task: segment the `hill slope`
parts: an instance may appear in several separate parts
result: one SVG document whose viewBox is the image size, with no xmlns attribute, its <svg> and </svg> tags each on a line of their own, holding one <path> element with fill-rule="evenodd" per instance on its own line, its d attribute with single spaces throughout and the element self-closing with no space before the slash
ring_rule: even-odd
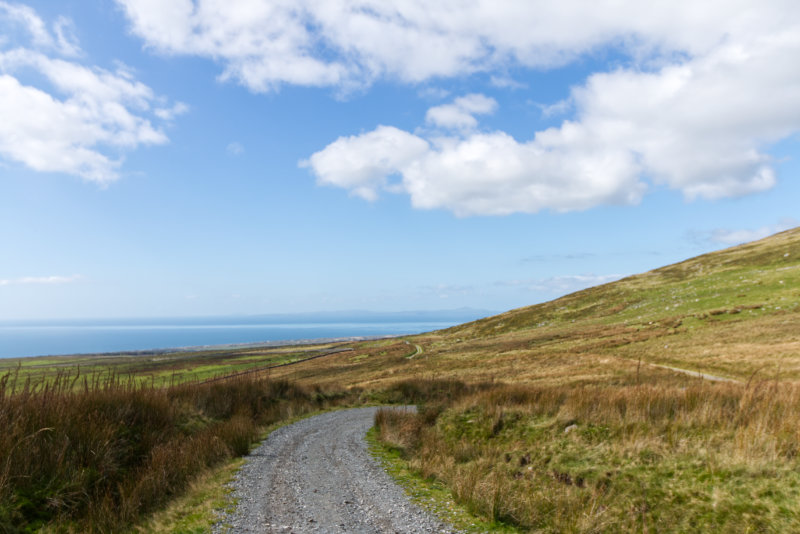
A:
<svg viewBox="0 0 800 534">
<path fill-rule="evenodd" d="M 721 309 L 734 310 L 782 307 L 794 307 L 800 303 L 800 270 L 800 227 L 755 242 L 704 255 L 618 281 L 580 291 L 546 303 L 510 311 L 503 314 L 454 328 L 452 332 L 474 331 L 472 335 L 493 335 L 536 326 L 543 321 L 549 324 L 580 319 L 606 324 L 620 321 L 632 323 L 664 319 L 666 317 L 697 315 Z"/>
<path fill-rule="evenodd" d="M 784 376 L 797 378 L 800 371 L 800 346 L 796 320 L 800 307 L 800 229 L 793 229 L 759 241 L 708 254 L 608 284 L 581 291 L 550 302 L 521 309 L 452 329 L 444 334 L 469 339 L 494 338 L 498 341 L 526 340 L 530 349 L 550 344 L 563 349 L 569 347 L 580 352 L 593 351 L 631 357 L 641 356 L 649 361 L 667 364 L 688 364 L 697 369 L 745 378 L 757 369 L 767 368 L 780 369 Z"/>
<path fill-rule="evenodd" d="M 401 378 L 422 376 L 455 377 L 472 381 L 485 380 L 602 383 L 630 375 L 633 369 L 641 376 L 639 361 L 681 368 L 746 381 L 753 373 L 785 379 L 800 379 L 800 331 L 797 326 L 800 315 L 800 227 L 751 243 L 704 255 L 618 281 L 580 291 L 552 301 L 515 310 L 434 333 L 407 339 L 424 350 L 410 361 L 402 347 L 386 351 L 387 342 L 359 345 L 355 353 L 285 371 L 290 378 L 322 380 L 371 387 Z M 664 369 L 649 368 L 663 380 Z"/>
<path fill-rule="evenodd" d="M 544 303 L 411 340 L 424 350 L 409 362 L 388 359 L 380 372 L 354 374 L 356 362 L 350 373 L 366 386 L 410 375 L 404 386 L 408 390 L 450 386 L 444 401 L 403 418 L 385 416 L 379 423 L 381 439 L 399 449 L 415 471 L 446 484 L 456 499 L 489 520 L 499 520 L 524 532 L 800 532 L 800 386 L 797 382 L 800 371 L 800 230 L 793 230 L 753 243 L 706 255 Z M 733 379 L 726 381 L 699 379 L 684 373 L 690 369 Z M 473 384 L 457 387 L 457 382 L 429 380 L 456 377 Z"/>
</svg>

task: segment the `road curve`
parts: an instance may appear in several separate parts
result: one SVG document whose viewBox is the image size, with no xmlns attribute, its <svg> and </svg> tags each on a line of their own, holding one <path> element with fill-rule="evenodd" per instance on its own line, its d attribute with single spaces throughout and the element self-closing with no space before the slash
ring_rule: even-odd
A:
<svg viewBox="0 0 800 534">
<path fill-rule="evenodd" d="M 364 436 L 373 423 L 376 407 L 331 412 L 303 420 L 275 431 L 252 453 L 232 483 L 235 511 L 221 518 L 213 532 L 256 533 L 411 533 L 456 532 L 451 528 L 411 503 L 401 488 L 395 484 L 368 452 Z"/>
</svg>

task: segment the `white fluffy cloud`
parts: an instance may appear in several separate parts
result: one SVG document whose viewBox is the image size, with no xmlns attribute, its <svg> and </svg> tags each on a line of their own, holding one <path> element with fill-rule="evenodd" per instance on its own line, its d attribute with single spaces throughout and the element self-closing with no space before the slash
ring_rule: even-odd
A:
<svg viewBox="0 0 800 534">
<path fill-rule="evenodd" d="M 358 136 L 342 137 L 314 155 L 304 164 L 312 169 L 321 184 L 343 187 L 368 200 L 376 199 L 381 188 L 409 193 L 414 206 L 420 208 L 447 208 L 459 215 L 489 214 L 500 215 L 516 212 L 534 212 L 544 209 L 564 211 L 588 208 L 598 203 L 626 203 L 639 201 L 644 188 L 638 183 L 632 156 L 624 151 L 608 149 L 589 140 L 576 150 L 565 150 L 557 143 L 535 140 L 523 143 L 502 132 L 467 131 L 449 136 L 436 136 L 429 140 L 393 127 L 381 126 L 375 130 Z M 471 108 L 475 112 L 493 110 L 494 102 L 472 94 L 466 101 L 482 103 Z M 462 98 L 451 104 L 471 119 Z M 449 126 L 472 126 L 464 121 L 450 121 Z M 388 181 L 392 175 L 399 175 L 399 182 Z"/>
<path fill-rule="evenodd" d="M 426 114 L 426 122 L 435 126 L 450 129 L 474 129 L 478 124 L 475 114 L 486 114 L 494 112 L 497 107 L 497 102 L 493 99 L 481 94 L 471 94 L 455 99 L 454 103 L 437 106 L 430 108 Z"/>
<path fill-rule="evenodd" d="M 317 0 L 117 0 L 130 20 L 132 31 L 152 47 L 167 53 L 209 57 L 223 64 L 222 77 L 236 80 L 256 91 L 268 90 L 284 83 L 308 85 L 364 85 L 384 76 L 415 83 L 434 77 L 462 75 L 478 71 L 491 71 L 505 64 L 544 67 L 563 64 L 590 50 L 611 42 L 641 56 L 669 57 L 674 53 L 703 54 L 729 36 L 766 35 L 786 25 L 786 20 L 797 20 L 800 6 L 792 0 L 774 0 L 764 3 L 745 0 L 718 0 L 645 3 L 634 0 L 581 1 L 455 0 L 328 0 L 322 3 Z"/>
<path fill-rule="evenodd" d="M 302 166 L 310 167 L 317 176 L 320 184 L 337 186 L 349 189 L 354 194 L 368 200 L 376 200 L 379 189 L 388 185 L 388 178 L 392 175 L 401 172 L 425 156 L 429 151 L 429 146 L 426 141 L 416 136 L 393 127 L 380 126 L 371 132 L 357 136 L 343 137 L 332 143 L 324 150 L 314 154 L 308 161 L 300 162 Z"/>
<path fill-rule="evenodd" d="M 459 106 L 459 102 L 430 109 L 427 122 L 462 130 L 447 137 L 430 138 L 429 150 L 389 171 L 402 176 L 401 185 L 417 208 L 446 208 L 460 215 L 579 210 L 603 204 L 637 203 L 650 186 L 664 186 L 682 192 L 687 199 L 741 196 L 765 190 L 775 185 L 776 178 L 766 149 L 773 143 L 800 131 L 800 36 L 800 27 L 755 38 L 747 43 L 727 42 L 698 57 L 667 64 L 651 71 L 624 69 L 591 75 L 583 85 L 573 88 L 570 101 L 577 115 L 556 127 L 537 132 L 530 141 L 518 141 L 502 131 L 478 132 L 474 113 Z M 348 138 L 349 151 L 338 141 L 336 154 L 328 152 L 330 145 L 310 159 L 328 159 L 327 169 L 311 167 L 327 183 L 348 188 L 352 173 L 358 172 L 357 138 Z M 372 177 L 370 185 L 384 184 L 383 177 Z M 329 163 L 331 156 L 341 158 L 337 165 Z"/>
<path fill-rule="evenodd" d="M 169 119 L 187 110 L 180 102 L 170 107 L 152 107 L 163 102 L 149 87 L 137 81 L 123 67 L 113 72 L 96 67 L 84 66 L 73 59 L 80 51 L 71 35 L 71 21 L 60 17 L 50 28 L 30 7 L 0 2 L 0 26 L 23 31 L 21 37 L 14 42 L 0 42 L 0 131 L 0 157 L 21 163 L 35 170 L 72 174 L 94 182 L 105 183 L 117 178 L 123 150 L 143 145 L 166 143 L 167 138 L 162 129 L 152 123 L 153 118 Z"/>
<path fill-rule="evenodd" d="M 682 192 L 687 199 L 739 196 L 769 189 L 777 181 L 768 154 L 770 145 L 800 130 L 800 4 L 794 0 L 726 0 L 655 2 L 632 0 L 579 1 L 457 0 L 236 0 L 117 0 L 130 21 L 132 31 L 158 52 L 211 58 L 222 66 L 221 79 L 239 82 L 253 91 L 271 91 L 285 84 L 334 87 L 343 91 L 366 87 L 382 78 L 411 84 L 485 71 L 497 86 L 509 86 L 507 72 L 522 68 L 547 69 L 610 50 L 621 59 L 610 71 L 595 73 L 573 88 L 570 98 L 545 109 L 572 113 L 562 124 L 520 141 L 501 131 L 481 132 L 476 114 L 493 112 L 493 106 L 475 109 L 458 100 L 429 110 L 425 124 L 451 132 L 443 138 L 384 127 L 358 136 L 343 137 L 311 157 L 307 163 L 322 183 L 341 186 L 364 198 L 374 199 L 382 188 L 407 191 L 415 207 L 448 209 L 463 215 L 584 209 L 601 204 L 638 202 L 649 188 L 664 187 Z M 406 149 L 400 156 L 380 151 L 396 141 Z"/>
<path fill-rule="evenodd" d="M 625 149 L 635 155 L 643 173 L 654 181 L 682 191 L 689 198 L 699 197 L 714 198 L 746 194 L 770 188 L 776 181 L 768 157 L 762 149 L 800 129 L 800 69 L 796 60 L 800 52 L 800 26 L 746 42 L 724 43 L 705 55 L 647 73 L 625 70 L 592 75 L 584 86 L 573 91 L 573 99 L 578 110 L 578 119 L 536 136 L 569 145 L 578 136 L 602 138 L 607 144 Z"/>
</svg>

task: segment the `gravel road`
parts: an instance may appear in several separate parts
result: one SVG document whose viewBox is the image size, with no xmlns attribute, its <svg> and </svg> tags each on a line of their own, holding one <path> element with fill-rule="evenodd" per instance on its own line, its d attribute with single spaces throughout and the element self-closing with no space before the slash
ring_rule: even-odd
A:
<svg viewBox="0 0 800 534">
<path fill-rule="evenodd" d="M 377 408 L 362 408 L 322 414 L 276 430 L 255 450 L 248 456 L 247 461 L 232 483 L 233 497 L 237 503 L 235 511 L 223 517 L 214 528 L 214 532 L 254 533 L 270 532 L 293 533 L 424 533 L 457 532 L 411 503 L 401 488 L 395 484 L 368 452 L 364 437 L 371 425 Z"/>
</svg>

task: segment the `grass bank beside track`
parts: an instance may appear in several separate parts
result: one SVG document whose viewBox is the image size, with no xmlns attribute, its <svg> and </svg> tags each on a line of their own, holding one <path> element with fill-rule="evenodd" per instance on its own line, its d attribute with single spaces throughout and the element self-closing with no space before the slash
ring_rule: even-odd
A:
<svg viewBox="0 0 800 534">
<path fill-rule="evenodd" d="M 382 410 L 376 418 L 379 440 L 405 462 L 405 473 L 415 473 L 418 478 L 448 489 L 454 501 L 490 524 L 503 524 L 529 532 L 800 532 L 800 386 L 766 381 L 747 385 L 696 380 L 691 386 L 628 385 L 580 387 L 486 384 L 478 388 L 455 384 L 449 397 L 424 404 L 416 414 Z"/>
<path fill-rule="evenodd" d="M 490 521 L 503 522 L 533 532 L 800 532 L 800 466 L 797 449 L 800 438 L 800 228 L 752 243 L 716 252 L 546 302 L 440 331 L 406 338 L 424 352 L 406 359 L 410 346 L 354 346 L 361 359 L 336 355 L 314 367 L 299 365 L 275 374 L 302 383 L 312 379 L 319 384 L 346 383 L 357 387 L 379 389 L 401 381 L 408 387 L 433 379 L 462 384 L 442 401 L 431 401 L 419 415 L 382 423 L 381 440 L 405 459 L 408 469 L 447 487 L 457 501 Z"/>
<path fill-rule="evenodd" d="M 303 388 L 285 381 L 247 375 L 216 383 L 187 383 L 166 387 L 154 387 L 110 375 L 79 378 L 65 373 L 38 389 L 15 388 L 12 374 L 0 379 L 0 493 L 0 532 L 29 532 L 44 529 L 59 532 L 121 532 L 184 491 L 192 481 L 212 468 L 247 452 L 264 426 L 311 411 L 357 400 L 357 394 L 336 390 Z"/>
</svg>

